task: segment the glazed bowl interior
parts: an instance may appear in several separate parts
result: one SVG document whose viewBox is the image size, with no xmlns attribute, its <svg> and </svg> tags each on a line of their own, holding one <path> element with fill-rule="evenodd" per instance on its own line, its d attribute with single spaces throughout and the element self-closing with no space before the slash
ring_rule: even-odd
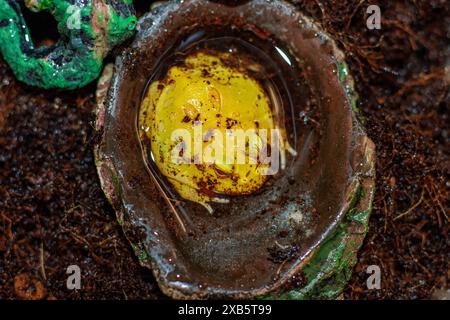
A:
<svg viewBox="0 0 450 320">
<path fill-rule="evenodd" d="M 194 0 L 182 2 L 169 2 L 141 19 L 137 36 L 130 48 L 118 59 L 108 98 L 105 125 L 104 157 L 111 159 L 120 187 L 122 206 L 133 228 L 139 230 L 156 277 L 163 291 L 175 297 L 251 297 L 272 290 L 285 282 L 306 263 L 313 252 L 332 231 L 342 218 L 347 205 L 347 191 L 354 178 L 350 163 L 357 129 L 354 125 L 351 102 L 339 77 L 338 51 L 330 39 L 291 6 L 280 1 L 250 1 L 236 8 L 209 1 Z M 268 53 L 274 63 L 280 66 L 280 86 L 284 86 L 292 104 L 283 107 L 284 119 L 289 141 L 298 154 L 288 156 L 286 169 L 269 179 L 259 191 L 252 195 L 233 197 L 229 204 L 216 204 L 212 215 L 197 204 L 180 198 L 157 168 L 146 160 L 138 133 L 138 112 L 149 82 L 174 50 L 184 51 L 204 40 L 230 37 L 242 39 Z M 277 55 L 273 48 L 284 53 Z"/>
</svg>

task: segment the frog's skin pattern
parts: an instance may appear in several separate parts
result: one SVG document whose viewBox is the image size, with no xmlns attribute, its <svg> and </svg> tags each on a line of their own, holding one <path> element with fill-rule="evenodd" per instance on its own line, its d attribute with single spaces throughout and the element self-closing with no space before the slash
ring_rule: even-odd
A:
<svg viewBox="0 0 450 320">
<path fill-rule="evenodd" d="M 26 7 L 35 12 L 46 10 L 52 14 L 58 23 L 58 30 L 61 36 L 60 40 L 53 46 L 36 48 L 33 43 L 28 29 L 21 12 L 21 9 L 17 0 L 0 0 L 0 51 L 18 79 L 30 85 L 43 88 L 76 89 L 86 85 L 98 77 L 102 69 L 103 60 L 111 49 L 133 35 L 137 19 L 134 14 L 132 0 L 25 0 Z"/>
</svg>

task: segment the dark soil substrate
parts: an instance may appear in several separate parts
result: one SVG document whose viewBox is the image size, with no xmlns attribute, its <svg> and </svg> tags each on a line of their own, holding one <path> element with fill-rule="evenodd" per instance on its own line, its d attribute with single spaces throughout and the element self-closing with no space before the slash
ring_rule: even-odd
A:
<svg viewBox="0 0 450 320">
<path fill-rule="evenodd" d="M 359 106 L 366 119 L 366 127 L 377 148 L 377 187 L 369 233 L 359 256 L 359 261 L 343 297 L 350 299 L 405 299 L 430 298 L 438 289 L 448 288 L 450 171 L 449 106 L 449 69 L 444 66 L 449 56 L 450 15 L 447 1 L 378 1 L 382 11 L 382 30 L 366 29 L 366 3 L 362 1 L 306 1 L 293 1 L 307 14 L 317 19 L 347 53 L 347 59 L 353 73 L 360 96 Z M 165 298 L 159 291 L 149 270 L 141 268 L 115 219 L 99 185 L 92 154 L 93 134 L 93 115 L 95 84 L 74 92 L 50 92 L 28 87 L 16 81 L 8 67 L 0 61 L 0 298 L 73 299 L 113 298 L 154 299 Z M 66 288 L 66 267 L 75 264 L 81 267 L 82 273 L 82 290 L 71 291 Z M 379 265 L 382 271 L 381 290 L 367 290 L 365 269 L 372 264 Z M 33 36 L 42 40 L 55 34 L 44 28 L 36 29 L 47 16 L 31 14 L 26 17 L 35 28 Z M 145 12 L 148 1 L 138 1 L 137 8 Z"/>
</svg>

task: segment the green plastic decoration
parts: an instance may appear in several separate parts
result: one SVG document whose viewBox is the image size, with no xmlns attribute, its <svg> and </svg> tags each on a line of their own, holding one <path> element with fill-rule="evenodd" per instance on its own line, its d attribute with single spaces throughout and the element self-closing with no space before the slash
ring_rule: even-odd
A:
<svg viewBox="0 0 450 320">
<path fill-rule="evenodd" d="M 133 35 L 137 20 L 132 4 L 132 0 L 26 0 L 25 4 L 27 8 L 35 12 L 46 10 L 50 12 L 58 23 L 58 30 L 61 36 L 57 43 L 50 47 L 35 47 L 22 14 L 19 2 L 15 0 L 0 0 L 0 51 L 4 59 L 9 65 L 18 79 L 29 85 L 44 88 L 74 89 L 82 87 L 96 79 L 102 70 L 103 60 L 113 47 L 121 43 Z"/>
</svg>

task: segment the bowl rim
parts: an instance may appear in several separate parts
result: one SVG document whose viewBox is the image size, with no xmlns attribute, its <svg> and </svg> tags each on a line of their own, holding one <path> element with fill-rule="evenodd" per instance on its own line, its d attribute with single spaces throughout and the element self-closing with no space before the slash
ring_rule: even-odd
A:
<svg viewBox="0 0 450 320">
<path fill-rule="evenodd" d="M 356 107 L 357 96 L 354 89 L 353 80 L 346 65 L 344 55 L 332 39 L 308 18 L 304 16 L 292 5 L 280 0 L 269 2 L 262 0 L 251 0 L 245 6 L 253 5 L 262 9 L 269 7 L 287 18 L 299 23 L 299 28 L 307 29 L 320 37 L 313 37 L 311 41 L 329 44 L 335 72 L 328 73 L 336 87 L 339 87 L 345 97 L 345 108 L 349 110 L 351 124 L 349 159 L 347 166 L 353 171 L 345 190 L 342 205 L 336 217 L 325 231 L 321 233 L 320 239 L 301 259 L 293 269 L 285 273 L 282 278 L 264 287 L 252 290 L 226 289 L 218 287 L 199 288 L 197 283 L 180 281 L 176 279 L 169 280 L 167 276 L 172 270 L 165 252 L 157 258 L 148 251 L 160 249 L 159 243 L 172 240 L 165 237 L 144 240 L 135 229 L 149 228 L 140 219 L 136 209 L 124 200 L 126 189 L 130 182 L 115 156 L 115 152 L 122 142 L 117 138 L 118 134 L 125 135 L 128 139 L 138 139 L 133 134 L 134 128 L 116 130 L 112 123 L 120 106 L 117 99 L 126 74 L 131 78 L 140 72 L 140 67 L 133 64 L 137 52 L 136 48 L 163 30 L 155 26 L 161 26 L 176 13 L 192 10 L 204 5 L 209 9 L 225 9 L 223 5 L 203 0 L 190 0 L 182 2 L 170 1 L 141 18 L 138 25 L 138 33 L 130 48 L 126 49 L 116 60 L 115 73 L 110 83 L 107 98 L 98 105 L 96 127 L 100 139 L 94 150 L 97 168 L 103 190 L 115 209 L 118 220 L 122 226 L 142 265 L 151 268 L 160 287 L 164 293 L 174 298 L 209 298 L 214 297 L 251 298 L 269 293 L 283 285 L 293 275 L 309 263 L 322 244 L 332 236 L 333 232 L 351 208 L 355 206 L 354 196 L 361 183 L 363 175 L 368 175 L 368 168 L 372 168 L 369 175 L 373 179 L 374 153 L 374 146 L 366 135 L 361 124 L 361 118 Z M 129 104 L 135 105 L 135 101 Z"/>
</svg>

